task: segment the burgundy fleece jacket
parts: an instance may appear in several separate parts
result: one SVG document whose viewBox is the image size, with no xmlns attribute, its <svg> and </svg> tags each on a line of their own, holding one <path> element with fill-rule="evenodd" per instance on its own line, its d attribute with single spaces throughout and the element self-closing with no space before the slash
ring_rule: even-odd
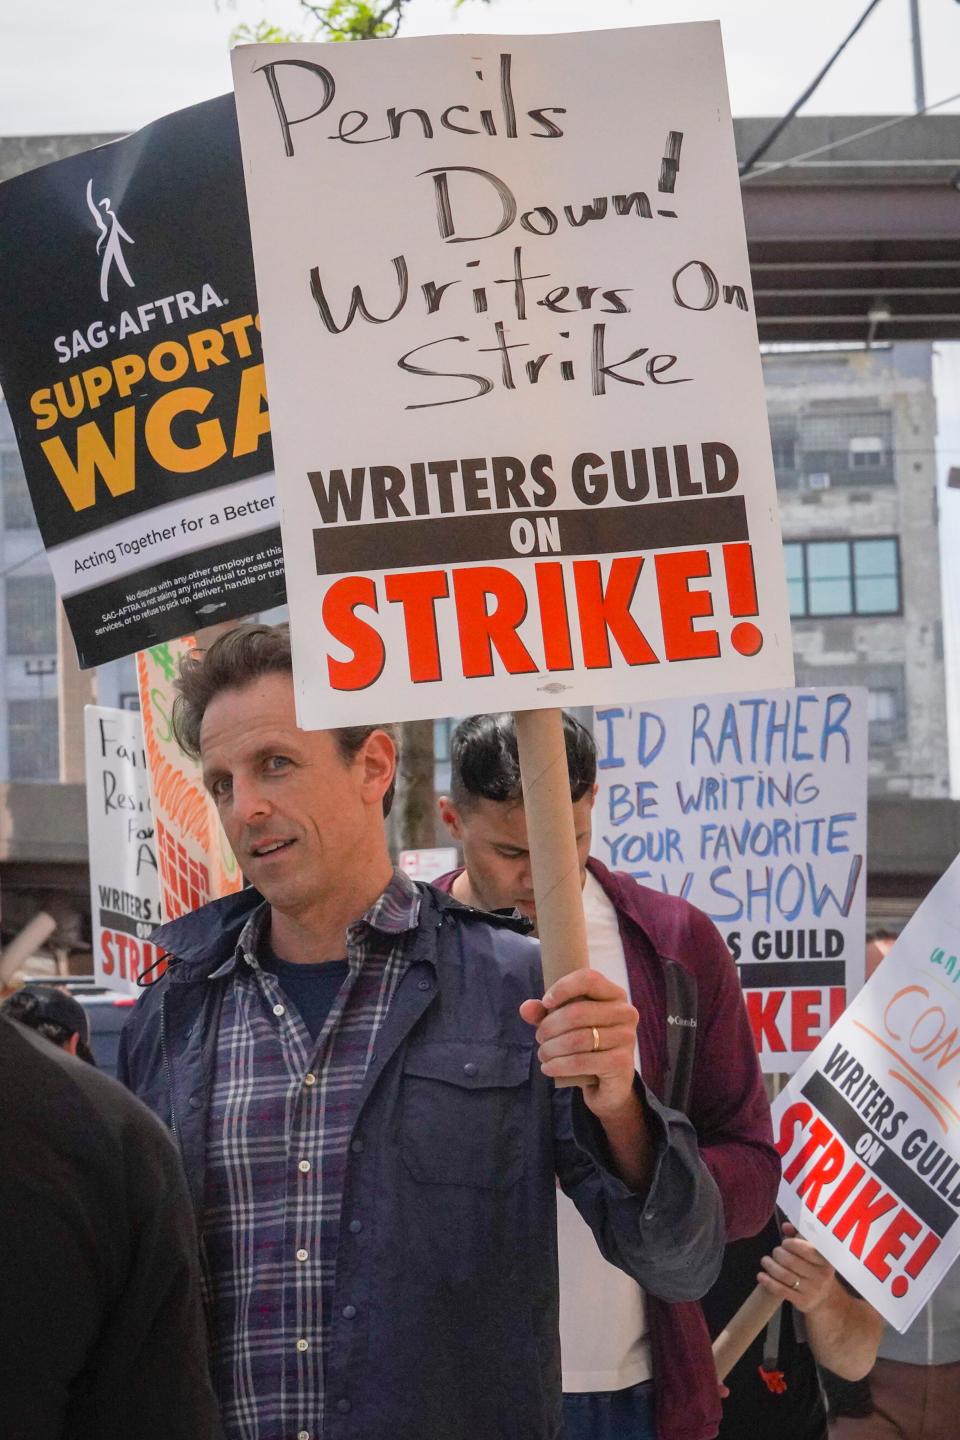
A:
<svg viewBox="0 0 960 1440">
<path fill-rule="evenodd" d="M 592 857 L 587 866 L 615 907 L 624 948 L 632 1002 L 639 1011 L 638 1039 L 643 1079 L 657 1097 L 671 1104 L 667 1090 L 668 1031 L 666 969 L 673 964 L 686 972 L 687 989 L 695 989 L 695 1015 L 671 1018 L 696 1019 L 692 1073 L 686 1112 L 697 1133 L 702 1159 L 716 1183 L 723 1201 L 728 1242 L 758 1233 L 774 1210 L 781 1165 L 773 1145 L 769 1109 L 735 967 L 720 934 L 705 914 L 685 901 L 641 885 L 627 875 L 609 871 Z M 718 1431 L 721 1409 L 707 1328 L 698 1302 L 667 1303 L 648 1293 L 646 1297 L 659 1440 L 712 1440 Z M 448 892 L 458 871 L 433 883 Z"/>
</svg>

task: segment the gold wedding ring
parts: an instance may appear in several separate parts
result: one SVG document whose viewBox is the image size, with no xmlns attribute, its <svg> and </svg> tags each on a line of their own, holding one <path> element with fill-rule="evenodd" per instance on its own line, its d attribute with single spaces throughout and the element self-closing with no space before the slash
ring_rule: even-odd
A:
<svg viewBox="0 0 960 1440">
<path fill-rule="evenodd" d="M 600 1034 L 597 1026 L 592 1027 L 593 1041 L 593 1045 L 592 1049 L 595 1054 L 600 1048 Z"/>
</svg>

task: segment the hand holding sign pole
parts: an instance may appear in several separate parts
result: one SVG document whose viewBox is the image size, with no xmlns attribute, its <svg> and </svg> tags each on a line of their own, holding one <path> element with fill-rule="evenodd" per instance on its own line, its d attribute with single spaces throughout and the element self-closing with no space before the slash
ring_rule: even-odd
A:
<svg viewBox="0 0 960 1440">
<path fill-rule="evenodd" d="M 568 766 L 561 711 L 555 708 L 515 712 L 516 732 L 545 990 L 563 975 L 589 964 L 582 898 L 582 881 L 571 802 Z M 554 1082 L 560 1086 L 592 1083 L 573 1078 Z"/>
</svg>

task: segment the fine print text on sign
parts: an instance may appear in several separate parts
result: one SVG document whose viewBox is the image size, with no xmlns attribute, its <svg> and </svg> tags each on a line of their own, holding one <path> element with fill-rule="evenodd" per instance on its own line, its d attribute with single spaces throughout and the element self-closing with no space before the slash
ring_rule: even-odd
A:
<svg viewBox="0 0 960 1440">
<path fill-rule="evenodd" d="M 792 667 L 775 495 L 719 26 L 694 25 L 568 36 L 437 38 L 361 47 L 266 46 L 234 50 L 233 63 L 269 383 L 300 721 L 309 727 L 500 708 L 524 708 L 791 683 Z"/>
<path fill-rule="evenodd" d="M 83 667 L 92 666 L 211 623 L 270 608 L 285 598 L 263 364 L 234 102 L 228 95 L 167 117 L 130 137 L 25 174 L 0 185 L 0 379 L 11 414 L 37 519 Z"/>
<path fill-rule="evenodd" d="M 817 1044 L 862 984 L 864 966 L 866 811 L 866 696 L 863 690 L 810 689 L 718 696 L 645 705 L 600 707 L 595 713 L 600 789 L 594 813 L 593 853 L 611 868 L 626 871 L 642 883 L 681 896 L 705 911 L 719 928 L 738 967 L 762 1068 L 773 1073 L 792 1072 Z"/>
<path fill-rule="evenodd" d="M 160 888 L 147 762 L 140 716 L 137 712 L 89 705 L 85 709 L 85 742 L 94 970 L 97 982 L 130 995 L 139 995 L 137 981 L 144 971 L 150 970 L 163 955 L 149 939 L 161 919 Z M 151 978 L 158 978 L 164 967 L 162 963 L 153 970 Z"/>
<path fill-rule="evenodd" d="M 802 1232 L 899 1331 L 905 1330 L 957 1257 L 960 1242 L 960 858 L 934 888 L 877 971 L 830 1033 L 799 1069 L 774 1105 L 775 1138 L 784 1163 L 779 1203 Z"/>
</svg>

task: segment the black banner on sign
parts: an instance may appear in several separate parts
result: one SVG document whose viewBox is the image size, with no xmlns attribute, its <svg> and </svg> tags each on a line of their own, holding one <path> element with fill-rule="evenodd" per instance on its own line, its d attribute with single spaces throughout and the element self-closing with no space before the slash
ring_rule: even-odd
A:
<svg viewBox="0 0 960 1440">
<path fill-rule="evenodd" d="M 317 575 L 363 571 L 377 547 L 384 549 L 384 564 L 394 570 L 436 564 L 440 554 L 457 563 L 515 559 L 531 554 L 575 556 L 607 555 L 748 540 L 745 500 L 738 496 L 662 502 L 639 506 L 626 517 L 622 506 L 592 510 L 574 509 L 459 515 L 390 523 L 389 538 L 380 523 L 339 525 L 334 532 L 325 526 L 314 531 Z"/>
<path fill-rule="evenodd" d="M 788 988 L 803 986 L 808 987 L 843 986 L 845 982 L 846 970 L 844 959 L 835 960 L 786 962 L 771 961 L 737 964 L 743 989 L 763 989 L 777 986 Z"/>
<path fill-rule="evenodd" d="M 255 570 L 256 556 L 278 544 L 272 453 L 242 165 L 233 96 L 224 96 L 167 117 L 122 140 L 41 168 L 0 185 L 0 383 L 8 404 L 39 526 L 84 668 L 201 627 L 284 602 L 281 561 Z M 244 571 L 216 568 L 232 558 Z"/>
</svg>

